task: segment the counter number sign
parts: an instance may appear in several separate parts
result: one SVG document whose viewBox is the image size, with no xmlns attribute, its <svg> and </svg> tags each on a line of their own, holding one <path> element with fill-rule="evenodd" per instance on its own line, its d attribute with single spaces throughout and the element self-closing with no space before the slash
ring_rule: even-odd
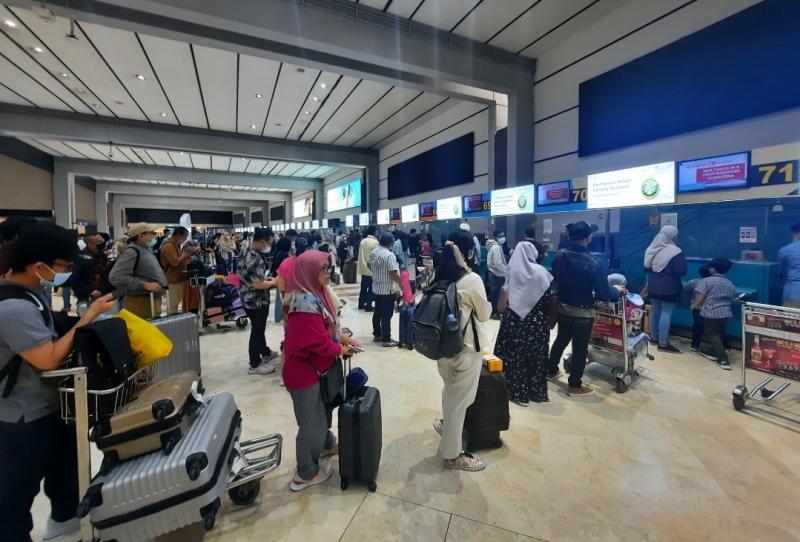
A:
<svg viewBox="0 0 800 542">
<path fill-rule="evenodd" d="M 786 184 L 798 182 L 798 177 L 799 161 L 795 160 L 756 165 L 751 166 L 749 178 L 750 182 L 750 186 L 762 186 Z"/>
</svg>

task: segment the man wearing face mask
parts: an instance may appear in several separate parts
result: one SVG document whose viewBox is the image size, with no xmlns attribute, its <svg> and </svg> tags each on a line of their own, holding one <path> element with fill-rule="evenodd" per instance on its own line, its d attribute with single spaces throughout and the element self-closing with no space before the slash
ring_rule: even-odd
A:
<svg viewBox="0 0 800 542">
<path fill-rule="evenodd" d="M 93 302 L 74 327 L 57 331 L 45 287 L 61 286 L 68 278 L 77 252 L 75 233 L 53 224 L 42 223 L 23 226 L 8 250 L 9 273 L 0 282 L 0 481 L 0 523 L 3 527 L 3 540 L 29 540 L 33 524 L 30 510 L 44 478 L 44 490 L 52 505 L 44 540 L 76 532 L 80 528 L 75 513 L 79 501 L 77 453 L 74 428 L 65 424 L 59 414 L 58 390 L 41 379 L 41 372 L 56 369 L 72 350 L 75 330 L 116 305 L 110 294 Z"/>
<path fill-rule="evenodd" d="M 268 363 L 277 358 L 279 354 L 268 347 L 265 335 L 267 321 L 269 316 L 270 300 L 269 290 L 275 286 L 275 280 L 268 279 L 271 260 L 267 258 L 274 238 L 271 228 L 256 228 L 249 247 L 240 256 L 238 260 L 237 269 L 240 279 L 240 292 L 242 303 L 251 323 L 248 351 L 249 357 L 249 374 L 262 375 L 273 373 L 276 368 Z"/>
<path fill-rule="evenodd" d="M 488 272 L 486 277 L 490 287 L 490 296 L 489 300 L 492 306 L 492 319 L 500 319 L 497 311 L 497 307 L 500 291 L 504 285 L 507 272 L 507 264 L 505 255 L 502 246 L 506 241 L 506 237 L 504 232 L 500 230 L 494 230 L 494 238 L 487 241 L 488 250 L 487 261 Z"/>
<path fill-rule="evenodd" d="M 106 258 L 103 252 L 105 241 L 101 234 L 96 233 L 84 236 L 84 247 L 78 252 L 70 282 L 73 292 L 78 300 L 78 309 L 81 314 L 92 300 L 100 297 L 102 289 L 102 271 L 105 266 Z"/>
<path fill-rule="evenodd" d="M 129 226 L 127 234 L 128 240 L 128 246 L 119 256 L 109 276 L 110 283 L 125 296 L 123 302 L 123 307 L 141 318 L 149 319 L 159 316 L 161 311 L 161 296 L 168 284 L 167 279 L 152 249 L 155 243 L 156 237 L 155 226 L 145 223 L 137 223 Z M 155 315 L 151 308 L 151 292 L 154 296 L 153 303 Z"/>
</svg>

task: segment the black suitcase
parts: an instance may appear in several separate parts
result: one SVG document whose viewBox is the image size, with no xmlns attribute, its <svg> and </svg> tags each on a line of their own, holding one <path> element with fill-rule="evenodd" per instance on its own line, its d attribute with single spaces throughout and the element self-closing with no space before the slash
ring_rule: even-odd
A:
<svg viewBox="0 0 800 542">
<path fill-rule="evenodd" d="M 467 450 L 470 452 L 482 449 L 503 447 L 499 432 L 508 430 L 510 421 L 507 386 L 503 372 L 493 373 L 489 372 L 487 368 L 482 366 L 475 402 L 467 409 L 464 427 L 467 434 Z"/>
<path fill-rule="evenodd" d="M 342 269 L 344 283 L 349 284 L 355 284 L 357 281 L 356 274 L 357 268 L 357 264 L 355 260 L 343 262 Z"/>
<path fill-rule="evenodd" d="M 412 305 L 404 305 L 400 307 L 399 340 L 401 348 L 413 349 L 413 330 L 412 323 L 414 319 L 415 307 Z"/>
<path fill-rule="evenodd" d="M 339 448 L 339 468 L 342 490 L 346 490 L 350 483 L 355 481 L 366 483 L 370 492 L 374 492 L 377 488 L 376 480 L 381 456 L 382 444 L 382 423 L 380 395 L 376 388 L 365 386 L 359 395 L 346 401 L 339 407 L 338 420 Z"/>
</svg>

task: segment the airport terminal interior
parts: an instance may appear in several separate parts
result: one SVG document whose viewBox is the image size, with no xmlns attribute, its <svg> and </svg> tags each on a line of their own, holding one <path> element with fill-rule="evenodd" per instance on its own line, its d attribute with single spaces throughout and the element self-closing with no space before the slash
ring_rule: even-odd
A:
<svg viewBox="0 0 800 542">
<path fill-rule="evenodd" d="M 800 22 L 797 0 L 128 0 L 0 0 L 0 521 L 10 540 L 400 541 L 798 541 L 800 534 L 800 56 L 795 37 Z"/>
</svg>

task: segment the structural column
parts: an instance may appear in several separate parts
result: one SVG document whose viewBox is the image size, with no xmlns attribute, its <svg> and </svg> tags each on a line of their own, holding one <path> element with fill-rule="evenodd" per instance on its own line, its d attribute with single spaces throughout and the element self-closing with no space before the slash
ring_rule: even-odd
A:
<svg viewBox="0 0 800 542">
<path fill-rule="evenodd" d="M 95 196 L 95 210 L 97 226 L 97 231 L 107 233 L 109 230 L 108 216 L 107 199 L 107 192 L 96 189 Z"/>
<path fill-rule="evenodd" d="M 114 195 L 112 202 L 112 215 L 113 234 L 116 239 L 122 236 L 124 231 L 122 217 L 122 208 L 118 198 Z"/>
<path fill-rule="evenodd" d="M 315 203 L 313 217 L 311 218 L 321 221 L 324 217 L 326 204 L 324 187 L 322 185 L 315 189 L 314 193 Z"/>
<path fill-rule="evenodd" d="M 511 187 L 534 184 L 534 72 L 528 73 L 516 70 L 514 89 L 508 96 L 507 159 L 507 187 Z M 533 223 L 531 216 L 520 216 L 507 219 L 506 230 L 507 236 L 515 242 L 521 238 L 525 228 Z"/>
<path fill-rule="evenodd" d="M 380 187 L 379 158 L 377 153 L 368 158 L 366 167 L 363 172 L 365 181 L 366 193 L 366 208 L 362 203 L 362 211 L 371 212 L 377 212 L 379 207 L 380 195 Z"/>
<path fill-rule="evenodd" d="M 56 161 L 54 165 L 53 182 L 53 203 L 54 207 L 56 224 L 65 228 L 72 229 L 75 225 L 76 216 L 75 207 L 75 193 L 74 174 L 69 171 L 68 168 Z"/>
</svg>

